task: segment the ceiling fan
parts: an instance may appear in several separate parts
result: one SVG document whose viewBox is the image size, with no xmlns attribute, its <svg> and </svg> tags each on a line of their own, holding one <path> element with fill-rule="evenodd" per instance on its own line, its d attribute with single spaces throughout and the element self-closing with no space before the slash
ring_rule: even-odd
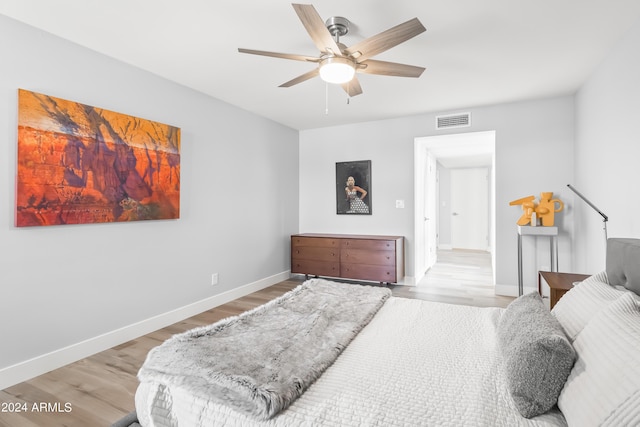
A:
<svg viewBox="0 0 640 427">
<path fill-rule="evenodd" d="M 416 66 L 369 59 L 420 34 L 427 30 L 417 18 L 412 19 L 348 47 L 339 42 L 340 38 L 349 32 L 349 21 L 342 17 L 331 17 L 324 23 L 313 5 L 291 4 L 320 53 L 319 57 L 239 48 L 238 52 L 272 57 L 317 63 L 318 67 L 287 82 L 283 83 L 280 87 L 290 87 L 315 77 L 319 75 L 323 80 L 329 83 L 341 84 L 344 90 L 352 97 L 362 93 L 362 88 L 355 74 L 359 73 L 418 78 L 426 68 Z"/>
</svg>

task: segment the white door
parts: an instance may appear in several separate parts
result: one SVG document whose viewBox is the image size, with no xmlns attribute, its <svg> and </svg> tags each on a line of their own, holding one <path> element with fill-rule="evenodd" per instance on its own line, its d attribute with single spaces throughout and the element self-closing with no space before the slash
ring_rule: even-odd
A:
<svg viewBox="0 0 640 427">
<path fill-rule="evenodd" d="M 489 185 L 489 172 L 487 168 L 469 168 L 467 169 L 451 169 L 451 218 L 452 247 L 462 249 L 489 250 L 489 200 L 490 196 Z"/>
<path fill-rule="evenodd" d="M 426 248 L 427 244 L 425 238 L 425 223 L 423 219 L 425 216 L 425 212 L 426 178 L 427 174 L 426 169 L 426 159 L 427 153 L 424 146 L 416 143 L 414 147 L 415 185 L 415 192 L 414 196 L 415 208 L 414 212 L 415 242 L 415 276 L 416 280 L 420 280 L 427 270 L 426 261 Z"/>
<path fill-rule="evenodd" d="M 414 197 L 415 203 L 415 266 L 416 280 L 419 280 L 436 261 L 437 231 L 436 211 L 437 203 L 437 189 L 436 160 L 434 156 L 426 150 L 425 146 L 421 144 L 415 144 L 415 193 Z"/>
</svg>

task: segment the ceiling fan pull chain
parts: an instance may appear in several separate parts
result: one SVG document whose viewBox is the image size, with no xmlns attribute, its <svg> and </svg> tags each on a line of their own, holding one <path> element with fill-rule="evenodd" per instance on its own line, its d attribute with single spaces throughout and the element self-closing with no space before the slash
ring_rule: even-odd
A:
<svg viewBox="0 0 640 427">
<path fill-rule="evenodd" d="M 329 84 L 327 83 L 325 83 L 325 115 L 328 115 L 329 113 L 329 104 L 328 106 L 329 101 L 329 97 L 328 92 Z"/>
<path fill-rule="evenodd" d="M 350 104 L 350 100 L 351 96 L 350 97 L 351 89 L 351 81 L 347 82 L 347 90 L 345 91 L 347 95 L 346 102 L 347 106 L 348 105 Z"/>
</svg>

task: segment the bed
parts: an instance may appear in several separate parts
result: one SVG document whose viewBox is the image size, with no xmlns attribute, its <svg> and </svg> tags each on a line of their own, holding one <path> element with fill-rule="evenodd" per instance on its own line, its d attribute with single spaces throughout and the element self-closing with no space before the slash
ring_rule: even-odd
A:
<svg viewBox="0 0 640 427">
<path fill-rule="evenodd" d="M 149 354 L 138 375 L 140 382 L 136 395 L 136 410 L 141 426 L 413 426 L 470 425 L 539 426 L 640 425 L 640 366 L 637 362 L 640 334 L 640 239 L 608 239 L 606 270 L 574 286 L 549 313 L 538 293 L 523 295 L 505 308 L 485 308 L 454 305 L 393 297 L 385 287 L 339 283 L 313 278 L 279 298 L 244 314 L 172 337 Z"/>
</svg>

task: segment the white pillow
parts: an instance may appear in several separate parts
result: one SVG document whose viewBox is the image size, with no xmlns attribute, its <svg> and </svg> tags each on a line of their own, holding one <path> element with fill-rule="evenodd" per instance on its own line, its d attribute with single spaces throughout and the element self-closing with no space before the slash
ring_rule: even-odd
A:
<svg viewBox="0 0 640 427">
<path fill-rule="evenodd" d="M 558 405 L 569 425 L 584 426 L 623 426 L 640 425 L 640 364 L 638 360 L 640 345 L 640 303 L 630 291 L 599 312 L 578 335 L 573 344 L 578 356 L 575 364 L 558 399 Z"/>
<path fill-rule="evenodd" d="M 607 277 L 605 272 L 601 272 L 588 278 L 576 285 L 564 295 L 560 299 L 553 308 L 551 312 L 561 324 L 570 341 L 574 340 L 578 334 L 593 317 L 597 313 L 603 308 L 629 291 L 619 290 L 611 286 L 607 282 Z"/>
</svg>

